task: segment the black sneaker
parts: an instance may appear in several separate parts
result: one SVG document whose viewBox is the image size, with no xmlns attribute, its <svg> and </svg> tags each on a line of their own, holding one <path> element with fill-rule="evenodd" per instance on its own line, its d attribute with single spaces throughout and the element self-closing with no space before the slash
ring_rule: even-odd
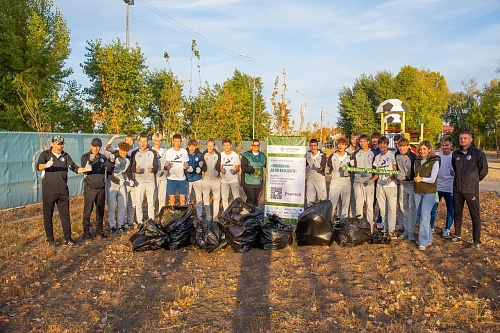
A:
<svg viewBox="0 0 500 333">
<path fill-rule="evenodd" d="M 114 227 L 113 226 L 110 230 L 110 231 L 112 234 L 116 234 L 117 233 L 117 229 Z"/>
<path fill-rule="evenodd" d="M 123 225 L 120 229 L 121 231 L 125 233 L 129 231 L 130 231 L 130 229 L 127 225 Z"/>
<path fill-rule="evenodd" d="M 46 240 L 49 245 L 50 246 L 57 247 L 61 245 L 60 243 L 52 239 L 48 239 Z"/>
<path fill-rule="evenodd" d="M 64 243 L 65 246 L 73 247 L 77 247 L 78 245 L 71 239 L 67 240 L 65 240 Z"/>
<path fill-rule="evenodd" d="M 480 243 L 476 241 L 473 242 L 471 247 L 474 248 L 480 248 Z"/>
<path fill-rule="evenodd" d="M 461 243 L 462 241 L 461 237 L 455 236 L 454 236 L 448 240 L 452 243 Z"/>
</svg>

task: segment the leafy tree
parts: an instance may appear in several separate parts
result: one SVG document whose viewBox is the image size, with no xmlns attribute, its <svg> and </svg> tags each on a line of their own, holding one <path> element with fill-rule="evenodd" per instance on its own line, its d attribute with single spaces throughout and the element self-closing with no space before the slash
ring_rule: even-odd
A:
<svg viewBox="0 0 500 333">
<path fill-rule="evenodd" d="M 149 121 L 149 132 L 159 132 L 170 138 L 174 133 L 183 133 L 184 121 L 183 109 L 185 104 L 182 94 L 183 82 L 176 77 L 172 71 L 160 70 L 155 70 L 147 74 L 146 79 L 147 90 L 149 94 L 148 102 L 146 108 L 146 114 Z"/>
<path fill-rule="evenodd" d="M 436 143 L 439 134 L 441 133 L 443 124 L 442 119 L 442 115 L 446 113 L 449 96 L 449 92 L 445 78 L 438 72 L 432 72 L 428 70 L 422 70 L 409 66 L 404 66 L 397 75 L 395 79 L 395 95 L 409 106 L 409 110 L 406 116 L 406 129 L 409 130 L 413 129 L 418 130 L 421 122 L 423 122 L 425 131 L 424 138 Z"/>
<path fill-rule="evenodd" d="M 57 94 L 62 88 L 64 79 L 71 73 L 71 69 L 64 69 L 64 62 L 70 54 L 69 39 L 69 32 L 60 10 L 52 10 L 52 1 L 46 0 L 32 0 L 16 1 L 0 0 L 0 129 L 15 131 L 50 131 L 55 129 L 50 122 L 53 118 L 50 107 L 52 101 L 57 99 Z"/>
<path fill-rule="evenodd" d="M 93 118 L 100 132 L 109 133 L 139 133 L 145 130 L 144 119 L 148 103 L 146 85 L 146 78 L 147 68 L 145 64 L 145 58 L 138 46 L 128 49 L 118 40 L 103 46 L 101 40 L 88 41 L 86 60 L 82 66 L 84 73 L 88 75 L 92 85 L 84 90 L 89 96 L 87 100 L 91 105 L 93 112 Z"/>
<path fill-rule="evenodd" d="M 479 108 L 482 115 L 487 120 L 485 123 L 485 139 L 490 139 L 484 143 L 494 147 L 499 152 L 500 126 L 500 80 L 496 79 L 492 79 L 490 84 L 485 86 L 481 93 L 481 104 Z"/>
</svg>

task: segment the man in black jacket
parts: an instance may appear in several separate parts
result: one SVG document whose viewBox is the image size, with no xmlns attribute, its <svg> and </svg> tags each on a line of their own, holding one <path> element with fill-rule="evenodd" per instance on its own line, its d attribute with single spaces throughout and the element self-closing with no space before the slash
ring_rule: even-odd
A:
<svg viewBox="0 0 500 333">
<path fill-rule="evenodd" d="M 82 224 L 83 224 L 83 240 L 91 239 L 90 230 L 90 218 L 94 205 L 96 206 L 96 235 L 100 237 L 105 237 L 108 235 L 103 232 L 103 220 L 105 205 L 105 173 L 106 167 L 110 167 L 111 165 L 106 156 L 100 153 L 102 142 L 99 138 L 94 138 L 91 143 L 89 152 L 85 153 L 81 158 L 82 165 L 86 165 L 87 163 L 92 167 L 91 171 L 85 173 L 84 180 L 84 208 Z"/>
<path fill-rule="evenodd" d="M 71 237 L 71 230 L 69 206 L 69 191 L 67 183 L 68 179 L 68 170 L 70 169 L 74 172 L 80 174 L 90 170 L 91 166 L 79 167 L 75 164 L 70 155 L 63 150 L 64 146 L 64 138 L 58 134 L 52 138 L 52 147 L 42 152 L 37 163 L 37 170 L 42 171 L 43 176 L 42 185 L 43 205 L 44 227 L 48 243 L 56 246 L 60 244 L 55 241 L 53 230 L 53 219 L 54 205 L 57 204 L 64 235 L 64 244 L 70 246 L 74 246 L 75 244 Z"/>
<path fill-rule="evenodd" d="M 473 231 L 473 247 L 478 248 L 480 243 L 481 223 L 479 207 L 479 182 L 485 178 L 488 172 L 488 166 L 485 154 L 480 150 L 472 145 L 473 140 L 472 135 L 469 131 L 461 131 L 459 138 L 460 148 L 456 150 L 452 153 L 452 165 L 454 172 L 454 178 L 453 191 L 455 211 L 454 220 L 455 236 L 451 238 L 451 242 L 456 243 L 461 243 L 461 231 L 462 227 L 464 202 L 466 202 L 471 216 Z"/>
</svg>

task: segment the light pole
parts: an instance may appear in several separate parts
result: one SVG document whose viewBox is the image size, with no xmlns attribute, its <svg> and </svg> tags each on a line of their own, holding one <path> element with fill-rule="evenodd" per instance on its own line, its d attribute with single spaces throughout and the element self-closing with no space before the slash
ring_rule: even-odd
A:
<svg viewBox="0 0 500 333">
<path fill-rule="evenodd" d="M 302 96 L 302 102 L 300 105 L 300 121 L 298 133 L 299 137 L 301 135 L 302 127 L 304 121 L 305 115 L 305 111 L 307 103 L 305 103 L 304 99 L 304 95 L 298 90 L 295 91 L 298 93 Z"/>
<path fill-rule="evenodd" d="M 321 110 L 320 123 L 320 146 L 322 149 L 323 137 L 323 115 L 325 114 L 329 115 L 333 117 L 336 117 L 330 113 L 324 112 L 323 106 Z"/>
<path fill-rule="evenodd" d="M 239 54 L 239 56 L 248 58 L 252 60 L 253 62 L 253 84 L 252 103 L 252 139 L 255 139 L 255 69 L 256 65 L 255 60 L 254 58 L 243 54 Z"/>
</svg>

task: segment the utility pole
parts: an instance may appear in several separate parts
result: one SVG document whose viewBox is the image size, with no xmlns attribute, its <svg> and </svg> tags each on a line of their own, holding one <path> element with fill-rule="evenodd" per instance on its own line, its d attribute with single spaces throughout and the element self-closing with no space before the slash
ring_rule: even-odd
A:
<svg viewBox="0 0 500 333">
<path fill-rule="evenodd" d="M 133 5 L 134 5 L 134 0 L 123 0 L 126 4 L 126 48 L 129 49 L 130 45 L 130 6 Z"/>
<path fill-rule="evenodd" d="M 323 112 L 324 114 L 323 105 L 321 109 L 320 124 L 320 135 L 319 146 L 321 150 L 322 148 L 323 139 L 322 141 L 323 134 Z"/>
</svg>

